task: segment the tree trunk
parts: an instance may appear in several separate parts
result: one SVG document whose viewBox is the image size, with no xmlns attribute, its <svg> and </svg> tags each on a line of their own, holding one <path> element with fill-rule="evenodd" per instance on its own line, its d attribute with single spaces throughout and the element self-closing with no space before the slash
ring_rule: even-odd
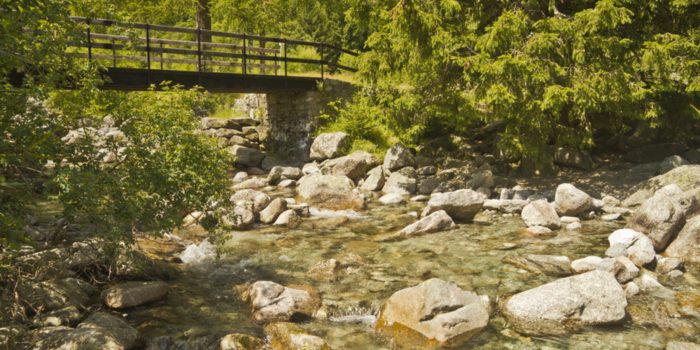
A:
<svg viewBox="0 0 700 350">
<path fill-rule="evenodd" d="M 204 30 L 211 30 L 211 20 L 210 5 L 209 0 L 197 0 L 197 4 L 196 19 L 197 28 Z M 203 43 L 208 43 L 212 41 L 212 37 L 210 33 L 201 33 L 199 40 Z M 202 45 L 201 50 L 206 51 L 210 49 L 207 45 Z M 202 56 L 202 60 L 207 60 L 210 58 L 207 56 Z M 201 69 L 204 70 L 205 63 L 202 63 Z"/>
</svg>

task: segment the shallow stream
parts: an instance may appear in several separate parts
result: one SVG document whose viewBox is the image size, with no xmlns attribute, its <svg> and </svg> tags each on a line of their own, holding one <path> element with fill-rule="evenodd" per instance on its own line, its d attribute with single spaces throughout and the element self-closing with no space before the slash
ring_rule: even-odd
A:
<svg viewBox="0 0 700 350">
<path fill-rule="evenodd" d="M 271 280 L 285 285 L 294 284 L 312 285 L 321 292 L 323 300 L 321 318 L 302 323 L 302 327 L 323 338 L 335 349 L 392 349 L 392 340 L 374 331 L 371 324 L 382 302 L 394 292 L 434 277 L 454 282 L 462 288 L 490 296 L 492 301 L 544 284 L 557 278 L 532 273 L 502 262 L 504 256 L 530 254 L 565 255 L 573 260 L 590 255 L 604 256 L 608 235 L 624 224 L 597 220 L 584 221 L 581 231 L 569 232 L 563 229 L 551 238 L 534 238 L 523 233 L 524 225 L 519 217 L 503 217 L 499 214 L 480 213 L 473 223 L 460 225 L 458 229 L 394 242 L 375 242 L 380 235 L 393 232 L 414 221 L 423 204 L 412 203 L 394 207 L 372 205 L 358 217 L 350 219 L 340 216 L 306 218 L 299 228 L 291 230 L 265 227 L 243 232 L 231 232 L 221 239 L 219 260 L 195 265 L 179 265 L 184 271 L 177 280 L 171 282 L 172 291 L 165 302 L 130 312 L 129 319 L 147 338 L 176 334 L 183 339 L 240 332 L 264 337 L 262 328 L 252 322 L 249 305 L 239 300 L 236 287 L 259 280 Z M 564 336 L 532 337 L 522 335 L 508 327 L 506 319 L 496 310 L 485 330 L 458 349 L 663 349 L 669 340 L 684 340 L 700 342 L 700 323 L 697 318 L 684 318 L 662 328 L 655 325 L 638 326 L 629 318 L 621 325 L 595 328 Z M 674 289 L 700 291 L 698 267 L 689 267 Z M 310 271 L 315 264 L 328 259 L 336 259 L 340 266 L 333 274 L 326 274 Z M 639 296 L 637 303 L 650 303 L 654 301 Z"/>
</svg>

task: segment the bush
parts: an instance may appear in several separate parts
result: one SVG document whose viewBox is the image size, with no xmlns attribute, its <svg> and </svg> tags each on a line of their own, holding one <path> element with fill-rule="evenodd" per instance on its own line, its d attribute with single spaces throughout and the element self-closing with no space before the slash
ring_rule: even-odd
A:
<svg viewBox="0 0 700 350">
<path fill-rule="evenodd" d="M 227 152 L 219 148 L 216 141 L 197 130 L 198 116 L 211 108 L 206 94 L 197 90 L 181 90 L 176 88 L 163 92 L 128 93 L 108 100 L 115 102 L 107 106 L 92 106 L 88 109 L 109 111 L 114 124 L 123 135 L 105 128 L 83 127 L 83 134 L 68 145 L 67 160 L 58 170 L 56 182 L 60 199 L 69 218 L 95 225 L 103 232 L 120 235 L 137 230 L 157 231 L 174 227 L 189 211 L 207 209 L 223 199 L 227 184 L 227 172 L 231 163 Z M 59 110 L 71 110 L 73 93 L 54 94 L 53 105 Z M 114 95 L 114 92 L 96 92 L 91 101 L 101 101 L 100 94 Z M 105 164 L 104 157 L 112 157 L 114 161 Z"/>
</svg>

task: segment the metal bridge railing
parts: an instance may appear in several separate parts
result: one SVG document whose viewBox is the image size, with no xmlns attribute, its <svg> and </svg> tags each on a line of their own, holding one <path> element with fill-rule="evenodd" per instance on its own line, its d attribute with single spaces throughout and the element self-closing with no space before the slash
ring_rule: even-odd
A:
<svg viewBox="0 0 700 350">
<path fill-rule="evenodd" d="M 113 67 L 117 67 L 119 61 L 140 67 L 145 63 L 145 70 L 153 70 L 152 64 L 159 64 L 156 69 L 162 69 L 191 71 L 193 65 L 197 72 L 221 72 L 248 75 L 273 75 L 308 74 L 313 71 L 306 68 L 314 65 L 324 79 L 327 67 L 332 70 L 356 72 L 355 68 L 339 64 L 338 59 L 343 55 L 358 56 L 353 51 L 325 43 L 191 28 L 116 21 L 104 19 L 94 19 L 82 17 L 71 17 L 72 20 L 86 24 L 86 40 L 74 46 L 75 51 L 68 54 L 79 57 L 110 62 Z M 317 55 L 321 58 L 308 58 Z"/>
</svg>

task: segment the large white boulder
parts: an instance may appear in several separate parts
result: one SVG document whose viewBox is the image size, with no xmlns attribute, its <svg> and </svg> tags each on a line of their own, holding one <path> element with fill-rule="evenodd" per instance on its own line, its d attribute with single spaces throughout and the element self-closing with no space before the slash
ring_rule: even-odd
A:
<svg viewBox="0 0 700 350">
<path fill-rule="evenodd" d="M 428 202 L 427 207 L 422 211 L 422 216 L 426 216 L 438 211 L 443 210 L 451 217 L 459 221 L 471 221 L 482 207 L 484 203 L 484 196 L 470 189 L 462 189 L 453 192 L 449 192 L 433 194 Z"/>
<path fill-rule="evenodd" d="M 383 167 L 388 171 L 392 171 L 397 170 L 404 167 L 415 167 L 416 163 L 415 157 L 411 151 L 407 148 L 401 144 L 395 144 L 387 150 L 384 160 Z"/>
<path fill-rule="evenodd" d="M 403 336 L 406 330 L 421 336 L 425 343 L 436 342 L 442 345 L 455 345 L 459 342 L 469 339 L 487 326 L 489 319 L 489 301 L 487 296 L 480 296 L 473 292 L 463 290 L 453 283 L 434 278 L 414 286 L 403 289 L 393 294 L 381 307 L 376 326 L 380 330 L 394 336 L 397 342 L 408 341 L 412 339 Z M 421 348 L 421 344 L 414 343 L 406 345 L 416 348 Z"/>
<path fill-rule="evenodd" d="M 527 226 L 530 227 L 537 226 L 546 227 L 550 229 L 558 229 L 561 225 L 560 220 L 553 206 L 545 200 L 544 199 L 531 202 L 524 207 L 521 212 L 521 217 Z"/>
<path fill-rule="evenodd" d="M 625 294 L 619 283 L 612 274 L 604 271 L 595 270 L 589 272 L 557 280 L 535 288 L 517 294 L 509 298 L 503 309 L 506 316 L 517 328 L 528 333 L 541 334 L 563 334 L 567 332 L 567 328 L 576 328 L 580 326 L 616 323 L 625 317 L 625 309 L 627 305 Z"/>
<path fill-rule="evenodd" d="M 364 198 L 354 187 L 353 181 L 349 178 L 345 176 L 340 176 L 316 174 L 302 177 L 298 182 L 297 191 L 298 195 L 304 199 L 304 201 L 311 205 L 323 208 L 336 210 L 349 209 L 355 210 L 364 208 Z"/>
<path fill-rule="evenodd" d="M 564 216 L 578 216 L 587 212 L 591 209 L 592 201 L 591 197 L 587 194 L 571 184 L 565 183 L 558 186 L 555 193 L 555 208 L 558 214 Z"/>
<path fill-rule="evenodd" d="M 309 158 L 313 160 L 323 160 L 338 157 L 345 154 L 350 145 L 351 140 L 348 134 L 341 132 L 336 132 L 332 133 L 326 133 L 318 135 L 314 140 L 311 146 Z"/>
</svg>

